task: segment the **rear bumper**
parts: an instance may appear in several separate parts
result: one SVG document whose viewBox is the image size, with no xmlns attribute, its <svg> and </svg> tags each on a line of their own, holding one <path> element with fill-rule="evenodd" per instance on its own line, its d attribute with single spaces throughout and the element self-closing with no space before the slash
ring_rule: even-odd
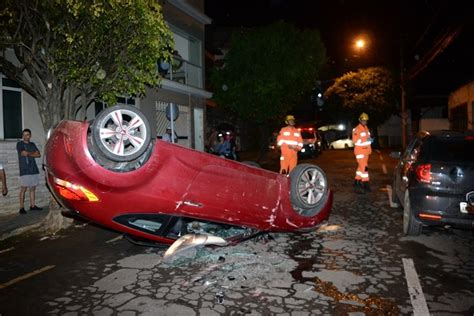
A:
<svg viewBox="0 0 474 316">
<path fill-rule="evenodd" d="M 465 195 L 459 194 L 460 195 L 437 194 L 432 191 L 428 191 L 420 189 L 410 190 L 411 206 L 414 214 L 419 221 L 425 225 L 434 226 L 443 226 L 448 225 L 461 228 L 474 228 L 474 214 L 461 211 L 461 203 L 466 202 Z"/>
<path fill-rule="evenodd" d="M 313 157 L 318 155 L 319 154 L 319 150 L 317 146 L 318 145 L 309 146 L 311 145 L 306 145 L 298 152 L 298 156 L 302 158 L 303 157 Z"/>
</svg>

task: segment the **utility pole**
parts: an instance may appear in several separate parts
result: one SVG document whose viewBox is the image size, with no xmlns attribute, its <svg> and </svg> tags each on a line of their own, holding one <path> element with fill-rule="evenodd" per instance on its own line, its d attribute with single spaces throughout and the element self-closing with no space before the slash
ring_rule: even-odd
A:
<svg viewBox="0 0 474 316">
<path fill-rule="evenodd" d="M 406 107 L 406 75 L 404 67 L 403 44 L 402 36 L 400 39 L 400 78 L 401 100 L 401 109 L 400 116 L 401 114 L 402 140 L 402 148 L 405 149 L 407 145 L 407 125 L 408 115 Z"/>
</svg>

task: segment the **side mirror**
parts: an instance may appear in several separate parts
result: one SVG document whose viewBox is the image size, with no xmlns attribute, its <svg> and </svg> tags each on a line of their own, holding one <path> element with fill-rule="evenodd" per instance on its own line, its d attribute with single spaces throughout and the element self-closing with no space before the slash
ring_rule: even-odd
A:
<svg viewBox="0 0 474 316">
<path fill-rule="evenodd" d="M 392 158 L 396 159 L 400 159 L 401 155 L 401 152 L 399 151 L 395 152 L 391 152 L 389 156 Z"/>
</svg>

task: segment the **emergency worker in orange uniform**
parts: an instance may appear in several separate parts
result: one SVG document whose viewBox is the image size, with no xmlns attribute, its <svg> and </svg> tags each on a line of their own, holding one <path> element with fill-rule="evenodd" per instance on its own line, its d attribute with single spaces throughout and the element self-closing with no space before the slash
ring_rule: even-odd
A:
<svg viewBox="0 0 474 316">
<path fill-rule="evenodd" d="M 281 148 L 280 165 L 280 174 L 289 174 L 293 168 L 297 165 L 297 154 L 299 150 L 303 147 L 303 141 L 299 130 L 295 126 L 295 119 L 293 115 L 287 115 L 285 120 L 286 126 L 281 129 L 277 138 L 277 145 Z"/>
<path fill-rule="evenodd" d="M 370 155 L 372 151 L 371 145 L 372 141 L 371 135 L 367 125 L 369 118 L 366 113 L 362 113 L 359 118 L 360 123 L 353 129 L 352 134 L 352 138 L 354 145 L 354 152 L 357 163 L 358 164 L 355 177 L 354 188 L 356 193 L 363 193 L 371 191 L 369 184 L 368 161 Z"/>
</svg>

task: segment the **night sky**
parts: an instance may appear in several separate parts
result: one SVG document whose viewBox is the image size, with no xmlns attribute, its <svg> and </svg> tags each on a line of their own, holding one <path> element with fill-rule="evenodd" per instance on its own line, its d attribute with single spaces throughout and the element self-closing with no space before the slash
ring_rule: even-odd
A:
<svg viewBox="0 0 474 316">
<path fill-rule="evenodd" d="M 334 74 L 340 75 L 346 71 L 369 66 L 384 66 L 394 70 L 399 69 L 401 45 L 403 45 L 403 60 L 408 71 L 420 68 L 413 68 L 416 64 L 426 66 L 409 81 L 410 91 L 418 95 L 445 95 L 460 86 L 474 79 L 474 15 L 464 1 L 372 1 L 364 0 L 354 1 L 333 0 L 335 1 L 261 0 L 248 1 L 244 0 L 205 0 L 205 13 L 214 21 L 208 28 L 208 32 L 220 27 L 254 27 L 268 24 L 278 20 L 283 20 L 302 28 L 315 28 L 319 30 L 327 50 L 327 54 Z M 366 51 L 356 57 L 352 45 L 354 38 L 360 34 L 366 34 L 370 39 L 370 45 Z M 422 62 L 427 56 L 432 56 L 432 62 Z"/>
</svg>

